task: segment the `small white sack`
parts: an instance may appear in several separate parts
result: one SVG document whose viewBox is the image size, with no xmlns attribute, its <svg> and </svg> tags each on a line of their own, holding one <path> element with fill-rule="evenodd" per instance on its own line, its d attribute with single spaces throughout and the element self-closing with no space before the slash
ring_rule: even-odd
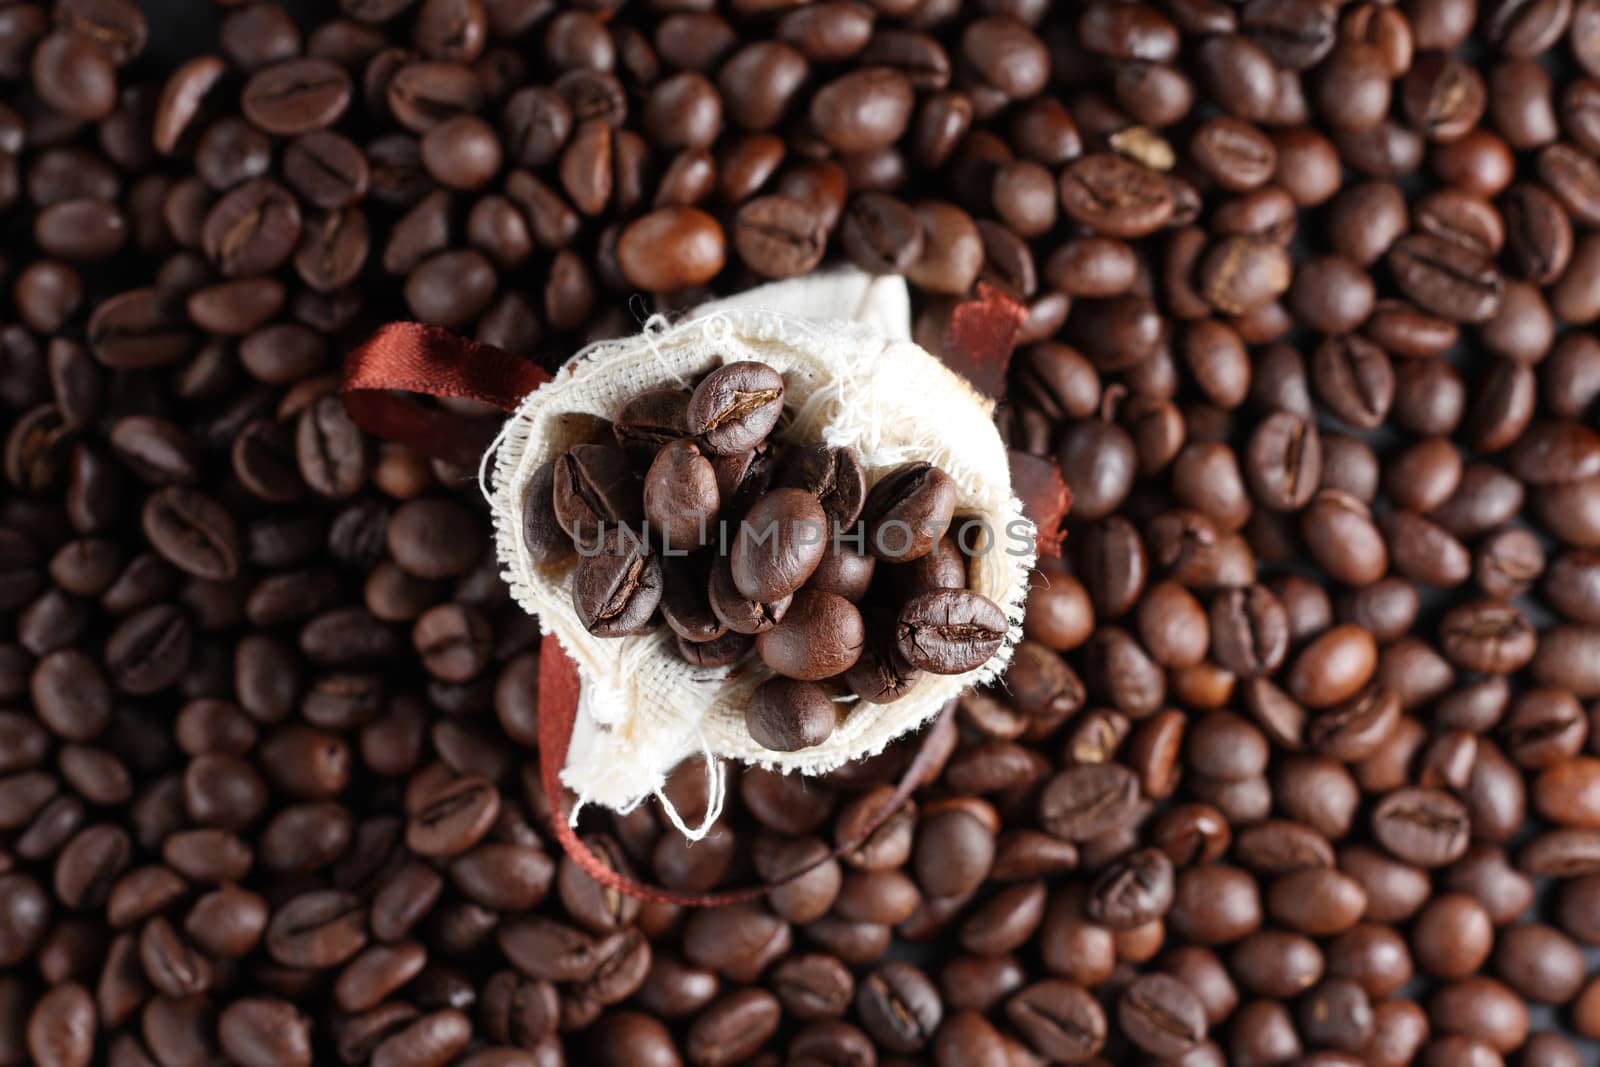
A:
<svg viewBox="0 0 1600 1067">
<path fill-rule="evenodd" d="M 674 326 L 655 316 L 638 336 L 595 344 L 576 355 L 509 419 L 484 461 L 493 460 L 492 484 L 485 489 L 493 511 L 498 556 L 514 599 L 556 636 L 581 669 L 582 695 L 562 782 L 578 796 L 573 815 L 588 802 L 624 813 L 662 789 L 667 774 L 687 756 L 704 754 L 711 780 L 711 803 L 701 827 L 686 828 L 662 798 L 668 817 L 691 838 L 700 838 L 719 814 L 724 787 L 720 761 L 731 759 L 787 772 L 819 774 L 880 751 L 892 740 L 931 719 L 954 695 L 1001 674 L 1020 633 L 1035 533 L 1011 489 L 1007 451 L 992 421 L 992 403 L 910 339 L 908 297 L 903 280 L 850 270 L 771 284 L 702 307 Z M 679 659 L 671 630 L 620 639 L 592 637 L 580 623 L 571 601 L 572 560 L 546 568 L 532 563 L 522 538 L 523 499 L 534 471 L 580 439 L 572 412 L 610 419 L 625 401 L 645 389 L 666 385 L 689 386 L 724 362 L 763 361 L 784 375 L 786 416 L 775 433 L 780 439 L 852 448 L 860 458 L 870 484 L 903 461 L 925 460 L 947 471 L 959 490 L 954 530 L 967 520 L 983 520 L 988 548 L 973 559 L 968 586 L 1005 608 L 1012 625 L 1002 650 L 979 669 L 957 676 L 924 675 L 908 696 L 888 705 L 842 702 L 838 726 L 824 744 L 789 754 L 765 749 L 749 737 L 742 712 L 753 689 L 771 673 L 753 659 L 730 668 L 701 669 Z"/>
</svg>

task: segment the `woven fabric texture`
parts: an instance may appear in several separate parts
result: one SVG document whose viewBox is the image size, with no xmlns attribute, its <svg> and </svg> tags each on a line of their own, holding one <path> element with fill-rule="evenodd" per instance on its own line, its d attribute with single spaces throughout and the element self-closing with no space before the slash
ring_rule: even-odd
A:
<svg viewBox="0 0 1600 1067">
<path fill-rule="evenodd" d="M 1032 531 L 1010 486 L 1007 452 L 992 422 L 992 403 L 909 339 L 909 306 L 903 281 L 851 271 L 768 285 L 699 309 L 675 325 L 653 317 L 635 337 L 595 344 L 577 355 L 509 419 L 485 460 L 498 557 L 514 598 L 560 640 L 582 671 L 583 691 L 563 781 L 581 805 L 594 803 L 622 812 L 659 793 L 669 772 L 687 756 L 705 756 L 713 802 L 701 827 L 678 826 L 692 837 L 703 835 L 721 807 L 725 760 L 814 775 L 881 751 L 891 740 L 925 723 L 964 688 L 990 681 L 1004 669 L 1019 632 L 1033 551 Z M 742 714 L 751 691 L 770 673 L 756 661 L 712 671 L 691 666 L 678 658 L 670 631 L 618 639 L 597 638 L 584 631 L 571 602 L 573 561 L 544 568 L 531 562 L 520 532 L 525 493 L 534 471 L 577 441 L 586 415 L 610 419 L 624 401 L 643 390 L 663 385 L 691 386 L 699 377 L 725 363 L 742 360 L 766 362 L 784 376 L 787 414 L 775 434 L 782 439 L 855 449 L 872 481 L 900 463 L 921 459 L 942 467 L 958 486 L 957 525 L 979 519 L 985 549 L 971 565 L 970 586 L 1006 609 L 1012 625 L 1003 650 L 980 669 L 958 676 L 925 676 L 912 693 L 893 704 L 874 706 L 841 697 L 839 724 L 826 743 L 800 752 L 779 754 L 752 742 Z"/>
</svg>

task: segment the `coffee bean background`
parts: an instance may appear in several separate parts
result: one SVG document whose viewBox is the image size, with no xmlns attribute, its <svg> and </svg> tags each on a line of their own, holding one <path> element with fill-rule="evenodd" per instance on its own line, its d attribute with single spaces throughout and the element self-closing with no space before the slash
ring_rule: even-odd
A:
<svg viewBox="0 0 1600 1067">
<path fill-rule="evenodd" d="M 0 5 L 0 1065 L 693 1065 L 1129 1063 L 1524 1065 L 1594 1063 L 1600 1028 L 1600 346 L 1600 3 L 1595 0 L 1090 0 L 777 0 L 343 0 L 292 5 L 64 0 Z M 606 892 L 554 847 L 533 768 L 538 634 L 500 586 L 472 473 L 363 436 L 333 394 L 341 354 L 396 317 L 436 322 L 554 367 L 588 340 L 631 332 L 648 313 L 844 260 L 909 279 L 920 340 L 939 350 L 952 304 L 982 279 L 1016 294 L 1029 314 L 996 419 L 1014 449 L 1059 460 L 1075 494 L 1065 560 L 1044 563 L 1006 683 L 962 700 L 930 780 L 861 846 L 748 906 L 686 912 Z M 706 841 L 687 845 L 654 809 L 584 816 L 580 831 L 608 864 L 686 891 L 782 877 L 877 818 L 911 743 L 814 782 L 735 772 L 728 809 Z M 669 786 L 686 820 L 704 814 L 703 768 L 691 764 Z"/>
</svg>

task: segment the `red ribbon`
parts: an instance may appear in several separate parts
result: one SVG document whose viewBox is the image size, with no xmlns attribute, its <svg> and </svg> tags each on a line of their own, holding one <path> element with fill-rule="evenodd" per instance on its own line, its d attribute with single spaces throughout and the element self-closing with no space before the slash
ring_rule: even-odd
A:
<svg viewBox="0 0 1600 1067">
<path fill-rule="evenodd" d="M 1059 462 L 1054 457 L 1043 458 L 1012 448 L 1008 456 L 1013 491 L 1021 503 L 1025 516 L 1034 523 L 1036 531 L 1036 550 L 1039 555 L 1060 556 L 1066 534 L 1063 525 L 1071 505 L 1072 495 L 1063 478 Z"/>
<path fill-rule="evenodd" d="M 467 467 L 476 467 L 501 421 L 422 404 L 412 395 L 473 400 L 509 413 L 551 377 L 539 367 L 491 345 L 465 339 L 440 328 L 414 323 L 388 324 L 347 355 L 340 393 L 353 420 L 370 434 Z M 612 868 L 589 848 L 570 826 L 560 776 L 570 745 L 581 685 L 578 667 L 553 636 L 546 636 L 541 647 L 538 703 L 540 778 L 550 807 L 552 832 L 567 854 L 594 880 L 611 889 L 649 901 L 682 906 L 716 906 L 752 900 L 860 846 L 934 774 L 953 726 L 954 701 L 947 705 L 924 738 L 889 799 L 869 823 L 821 859 L 777 881 L 714 893 L 683 893 L 643 883 Z M 964 321 L 965 342 L 980 348 L 978 362 L 1004 366 L 1021 320 L 1021 307 L 993 290 L 985 292 Z"/>
<path fill-rule="evenodd" d="M 1020 329 L 1027 319 L 1027 311 L 1013 296 L 996 286 L 981 281 L 976 288 L 976 296 L 959 302 L 950 308 L 948 319 L 934 340 L 939 358 L 951 369 L 962 375 L 978 390 L 988 396 L 998 398 L 1004 394 L 1010 360 Z"/>
<path fill-rule="evenodd" d="M 423 453 L 475 469 L 502 421 L 424 405 L 403 393 L 477 401 L 507 412 L 515 411 L 525 397 L 551 379 L 538 365 L 494 346 L 469 340 L 437 327 L 414 323 L 394 323 L 384 326 L 346 356 L 340 392 L 350 416 L 369 434 L 407 445 Z"/>
</svg>

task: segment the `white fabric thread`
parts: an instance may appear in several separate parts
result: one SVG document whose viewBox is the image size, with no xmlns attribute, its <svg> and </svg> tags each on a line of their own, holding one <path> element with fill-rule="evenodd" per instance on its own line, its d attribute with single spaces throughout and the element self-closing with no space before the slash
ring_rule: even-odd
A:
<svg viewBox="0 0 1600 1067">
<path fill-rule="evenodd" d="M 508 420 L 490 450 L 495 461 L 486 495 L 491 503 L 498 557 L 514 599 L 558 637 L 580 667 L 583 682 L 574 732 L 562 780 L 578 797 L 573 811 L 590 802 L 623 812 L 661 791 L 669 771 L 688 755 L 706 756 L 710 802 L 702 826 L 691 828 L 666 804 L 668 819 L 690 839 L 701 838 L 721 811 L 725 780 L 722 759 L 814 775 L 880 751 L 892 740 L 922 724 L 962 689 L 989 681 L 1003 672 L 1020 633 L 1034 534 L 1010 488 L 1008 454 L 992 422 L 992 403 L 910 340 L 909 302 L 903 280 L 847 271 L 769 285 L 698 309 L 676 325 L 654 316 L 635 337 L 596 343 L 578 354 Z M 534 470 L 571 446 L 585 428 L 572 414 L 610 418 L 625 400 L 649 387 L 690 382 L 721 364 L 748 359 L 768 363 L 784 375 L 789 412 L 778 436 L 855 449 L 872 481 L 903 461 L 922 459 L 944 468 L 959 488 L 957 518 L 983 518 L 999 547 L 973 561 L 970 586 L 1004 608 L 1012 625 L 1004 646 L 986 665 L 960 676 L 925 676 L 910 695 L 890 705 L 842 704 L 840 722 L 826 743 L 797 753 L 774 753 L 749 739 L 742 712 L 752 690 L 770 674 L 758 664 L 706 670 L 680 660 L 669 631 L 620 639 L 593 638 L 580 624 L 570 598 L 571 561 L 551 567 L 535 566 L 521 537 L 524 495 Z M 853 313 L 855 321 L 827 317 Z"/>
</svg>

